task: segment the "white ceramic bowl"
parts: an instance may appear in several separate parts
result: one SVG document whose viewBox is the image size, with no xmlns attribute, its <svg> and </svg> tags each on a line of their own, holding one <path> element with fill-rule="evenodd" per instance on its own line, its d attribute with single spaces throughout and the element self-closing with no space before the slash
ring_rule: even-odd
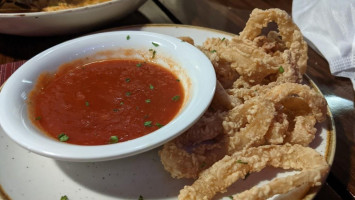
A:
<svg viewBox="0 0 355 200">
<path fill-rule="evenodd" d="M 0 33 L 11 34 L 25 36 L 43 36 L 67 34 L 85 31 L 102 24 L 113 20 L 121 18 L 132 12 L 142 5 L 147 0 L 112 0 L 110 1 L 78 8 L 68 9 L 50 12 L 15 13 L 0 13 Z"/>
<path fill-rule="evenodd" d="M 141 31 L 115 31 L 90 35 L 68 41 L 53 47 L 39 54 L 28 61 L 23 65 L 7 80 L 0 94 L 0 124 L 10 138 L 23 147 L 38 154 L 60 160 L 75 161 L 96 161 L 107 160 L 125 157 L 137 154 L 159 146 L 179 135 L 195 123 L 208 107 L 214 95 L 216 82 L 215 72 L 209 59 L 200 51 L 196 47 L 171 36 Z M 74 145 L 60 142 L 45 135 L 33 125 L 28 117 L 26 99 L 38 77 L 43 71 L 54 72 L 62 64 L 85 57 L 91 58 L 87 62 L 104 59 L 119 58 L 151 59 L 151 48 L 156 49 L 155 62 L 174 71 L 181 81 L 185 91 L 185 97 L 182 109 L 172 121 L 156 131 L 139 138 L 115 144 L 91 146 Z M 138 54 L 128 55 L 124 53 L 129 48 L 134 49 Z M 159 43 L 158 47 L 153 46 L 152 42 Z M 130 40 L 126 39 L 129 34 Z"/>
</svg>

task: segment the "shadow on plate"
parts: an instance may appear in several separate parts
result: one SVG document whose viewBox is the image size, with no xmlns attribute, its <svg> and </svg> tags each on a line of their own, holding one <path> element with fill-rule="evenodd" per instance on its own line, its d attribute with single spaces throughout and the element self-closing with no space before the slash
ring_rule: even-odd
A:
<svg viewBox="0 0 355 200">
<path fill-rule="evenodd" d="M 72 162 L 56 161 L 57 166 L 74 181 L 83 186 L 91 190 L 102 194 L 124 199 L 138 199 L 139 195 L 141 195 L 146 199 L 159 199 L 176 198 L 180 190 L 183 186 L 192 184 L 192 180 L 178 180 L 171 178 L 169 174 L 164 169 L 160 161 L 158 154 L 158 148 L 145 153 L 130 157 L 111 161 L 88 163 L 76 163 Z"/>
</svg>

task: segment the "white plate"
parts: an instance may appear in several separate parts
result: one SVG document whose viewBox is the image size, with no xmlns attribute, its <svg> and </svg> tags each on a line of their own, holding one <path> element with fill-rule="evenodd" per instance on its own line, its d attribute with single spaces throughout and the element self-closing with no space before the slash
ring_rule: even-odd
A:
<svg viewBox="0 0 355 200">
<path fill-rule="evenodd" d="M 134 11 L 147 0 L 111 0 L 111 1 L 95 4 L 77 8 L 73 8 L 49 12 L 39 12 L 17 13 L 0 13 L 0 33 L 24 36 L 43 36 L 58 35 L 81 32 L 86 31 L 101 25 L 123 17 Z"/>
<path fill-rule="evenodd" d="M 61 196 L 66 195 L 72 200 L 86 199 L 91 200 L 126 200 L 128 199 L 137 200 L 140 195 L 144 196 L 144 200 L 153 199 L 176 199 L 180 189 L 187 184 L 191 184 L 193 180 L 178 180 L 171 178 L 169 174 L 164 170 L 157 153 L 160 148 L 132 157 L 111 161 L 91 163 L 77 163 L 60 161 L 56 161 L 27 151 L 17 145 L 13 142 L 0 130 L 0 183 L 4 191 L 12 200 L 26 200 L 30 199 L 43 200 L 59 200 Z M 125 29 L 141 30 L 155 32 L 176 36 L 190 36 L 195 40 L 195 44 L 201 44 L 207 37 L 221 37 L 230 38 L 232 34 L 211 29 L 182 25 L 148 25 L 146 26 L 139 26 L 129 27 Z M 335 136 L 333 120 L 329 111 L 329 117 L 325 122 L 317 126 L 318 132 L 315 139 L 310 145 L 327 158 L 328 163 L 332 163 L 335 150 Z M 286 172 L 270 168 L 267 168 L 261 172 L 251 174 L 246 180 L 238 181 L 225 193 L 217 196 L 216 199 L 230 199 L 226 196 L 240 192 L 256 184 L 262 183 L 275 177 L 288 175 L 293 172 Z M 3 199 L 8 198 L 3 194 Z M 309 195 L 310 199 L 314 194 Z"/>
</svg>

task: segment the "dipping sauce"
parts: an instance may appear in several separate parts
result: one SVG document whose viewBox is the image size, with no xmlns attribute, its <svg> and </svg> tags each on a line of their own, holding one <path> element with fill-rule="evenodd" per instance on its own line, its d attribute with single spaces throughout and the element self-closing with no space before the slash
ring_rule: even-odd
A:
<svg viewBox="0 0 355 200">
<path fill-rule="evenodd" d="M 184 91 L 179 79 L 170 71 L 156 64 L 134 60 L 106 60 L 78 66 L 63 66 L 54 74 L 45 73 L 40 75 L 34 89 L 30 93 L 28 102 L 30 117 L 33 123 L 44 132 L 57 140 L 80 145 L 100 145 L 126 141 L 143 136 L 156 130 L 170 122 L 179 111 L 182 106 L 184 98 Z"/>
</svg>

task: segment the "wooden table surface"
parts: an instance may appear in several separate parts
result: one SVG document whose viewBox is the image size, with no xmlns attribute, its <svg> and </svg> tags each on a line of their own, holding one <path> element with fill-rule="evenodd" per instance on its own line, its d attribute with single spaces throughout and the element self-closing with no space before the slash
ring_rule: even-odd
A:
<svg viewBox="0 0 355 200">
<path fill-rule="evenodd" d="M 350 81 L 344 78 L 334 77 L 330 73 L 327 61 L 310 48 L 307 74 L 318 86 L 325 96 L 333 115 L 336 129 L 336 152 L 333 164 L 329 175 L 326 182 L 321 189 L 315 199 L 354 199 L 355 191 L 355 137 L 354 124 L 355 120 L 354 99 L 354 92 Z M 268 8 L 281 8 L 291 14 L 292 0 L 241 0 L 237 1 L 233 0 L 149 0 L 136 11 L 124 18 L 107 25 L 95 28 L 93 31 L 97 31 L 108 28 L 137 24 L 161 23 L 168 24 L 174 23 L 179 24 L 184 24 L 207 27 L 221 30 L 237 34 L 243 29 L 252 9 L 257 8 L 265 9 Z M 68 35 L 43 37 L 26 37 L 0 34 L 0 65 L 17 61 L 22 61 L 27 60 L 42 51 L 58 43 L 89 33 L 87 32 Z"/>
</svg>

